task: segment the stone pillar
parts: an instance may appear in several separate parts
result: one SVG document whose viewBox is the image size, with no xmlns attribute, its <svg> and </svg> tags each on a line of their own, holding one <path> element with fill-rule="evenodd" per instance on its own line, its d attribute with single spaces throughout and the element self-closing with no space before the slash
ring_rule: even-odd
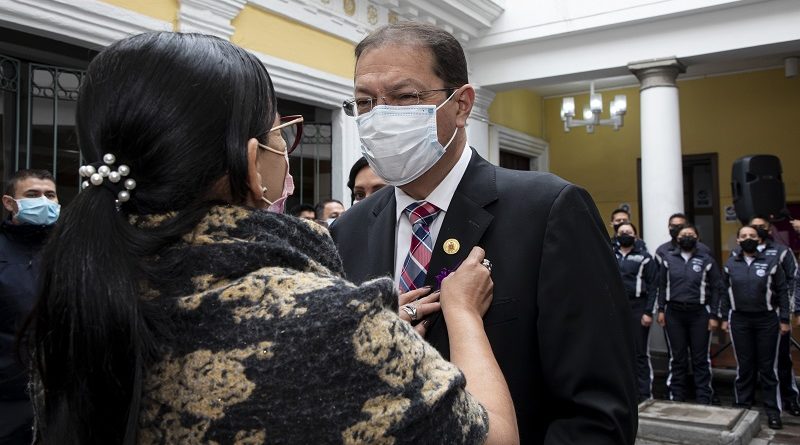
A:
<svg viewBox="0 0 800 445">
<path fill-rule="evenodd" d="M 475 101 L 466 127 L 468 143 L 477 150 L 481 157 L 495 164 L 499 164 L 499 159 L 492 159 L 490 151 L 490 139 L 488 109 L 495 97 L 495 93 L 489 90 L 475 86 Z"/>
<path fill-rule="evenodd" d="M 685 68 L 675 57 L 632 63 L 628 67 L 640 80 L 641 118 L 641 165 L 643 232 L 645 241 L 652 252 L 669 237 L 667 229 L 668 218 L 671 214 L 684 211 L 682 159 L 678 89 L 675 82 L 678 74 L 685 72 Z"/>
<path fill-rule="evenodd" d="M 669 216 L 675 213 L 684 211 L 682 157 L 680 128 L 679 99 L 676 81 L 678 74 L 685 72 L 685 68 L 676 58 L 667 58 L 631 63 L 628 67 L 640 80 L 641 120 L 641 185 L 643 226 L 641 230 L 649 250 L 654 253 L 659 245 L 669 240 L 669 236 L 667 227 Z M 653 322 L 650 339 L 651 349 L 658 351 L 667 351 L 661 326 Z"/>
</svg>

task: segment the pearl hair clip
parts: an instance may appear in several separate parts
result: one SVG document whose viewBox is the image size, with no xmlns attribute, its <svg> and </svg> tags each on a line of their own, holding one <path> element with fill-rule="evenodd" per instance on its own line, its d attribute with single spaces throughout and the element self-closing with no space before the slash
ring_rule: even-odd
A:
<svg viewBox="0 0 800 445">
<path fill-rule="evenodd" d="M 103 156 L 104 164 L 95 169 L 93 165 L 86 165 L 79 168 L 80 177 L 89 178 L 81 183 L 81 189 L 87 189 L 90 185 L 101 186 L 105 179 L 115 184 L 120 182 L 123 177 L 127 177 L 130 173 L 130 168 L 126 165 L 122 164 L 118 166 L 116 171 L 110 169 L 115 164 L 116 158 L 113 154 L 108 153 Z M 118 208 L 123 203 L 129 201 L 130 197 L 130 192 L 136 188 L 136 182 L 133 178 L 128 178 L 123 181 L 124 190 L 119 191 L 117 194 L 116 204 Z"/>
</svg>

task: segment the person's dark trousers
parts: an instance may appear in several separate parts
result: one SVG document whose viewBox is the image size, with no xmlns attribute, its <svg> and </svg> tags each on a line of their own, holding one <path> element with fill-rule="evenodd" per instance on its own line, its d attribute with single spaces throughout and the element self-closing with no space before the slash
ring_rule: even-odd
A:
<svg viewBox="0 0 800 445">
<path fill-rule="evenodd" d="M 789 334 L 780 336 L 778 351 L 778 374 L 781 397 L 784 403 L 791 403 L 792 400 L 796 404 L 800 404 L 800 392 L 797 387 L 793 370 L 793 364 L 791 358 L 791 331 Z"/>
<path fill-rule="evenodd" d="M 649 337 L 650 327 L 646 327 L 642 326 L 641 321 L 642 315 L 645 311 L 645 307 L 646 303 L 645 298 L 633 298 L 629 299 L 631 309 L 633 336 L 635 344 L 637 384 L 640 402 L 652 397 L 652 380 L 653 376 L 649 352 Z"/>
<path fill-rule="evenodd" d="M 688 361 L 690 356 L 687 350 L 691 350 L 691 356 L 696 398 L 697 403 L 711 405 L 713 393 L 711 385 L 711 371 L 709 350 L 711 337 L 708 327 L 709 313 L 704 305 L 696 304 L 667 303 L 665 315 L 666 325 L 665 329 L 671 356 L 670 365 L 670 372 L 667 382 L 670 400 L 679 401 L 686 401 L 685 381 L 687 373 Z"/>
<path fill-rule="evenodd" d="M 0 400 L 0 445 L 30 445 L 32 441 L 32 436 L 33 414 L 30 402 L 26 400 L 18 401 L 13 401 Z"/>
<path fill-rule="evenodd" d="M 752 407 L 756 385 L 755 378 L 756 370 L 759 374 L 763 393 L 763 402 L 765 410 L 769 416 L 780 415 L 778 380 L 776 370 L 776 356 L 779 338 L 779 323 L 777 314 L 773 312 L 760 312 L 752 313 L 731 311 L 729 325 L 729 330 L 737 362 L 737 376 L 735 382 L 735 402 L 737 406 Z"/>
</svg>

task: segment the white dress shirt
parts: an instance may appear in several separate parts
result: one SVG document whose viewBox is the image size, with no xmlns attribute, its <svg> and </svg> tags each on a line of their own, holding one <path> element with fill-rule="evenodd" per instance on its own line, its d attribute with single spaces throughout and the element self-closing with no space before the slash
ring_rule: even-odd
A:
<svg viewBox="0 0 800 445">
<path fill-rule="evenodd" d="M 454 193 L 458 186 L 467 168 L 471 158 L 472 151 L 466 142 L 462 154 L 456 164 L 442 181 L 424 200 L 434 205 L 441 210 L 435 220 L 429 228 L 431 239 L 431 245 L 435 248 L 438 234 L 441 228 Z M 396 208 L 395 267 L 394 279 L 396 287 L 399 287 L 399 281 L 403 265 L 410 249 L 412 233 L 412 227 L 408 218 L 404 213 L 404 209 L 409 205 L 418 201 L 395 186 Z"/>
</svg>

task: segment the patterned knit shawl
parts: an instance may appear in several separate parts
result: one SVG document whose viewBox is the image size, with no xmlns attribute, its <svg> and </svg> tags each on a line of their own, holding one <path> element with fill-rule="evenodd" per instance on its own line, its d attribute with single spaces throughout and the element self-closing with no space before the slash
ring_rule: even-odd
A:
<svg viewBox="0 0 800 445">
<path fill-rule="evenodd" d="M 342 265 L 327 231 L 313 222 L 240 207 L 214 207 L 199 225 L 159 259 L 181 266 L 173 269 L 170 282 L 150 294 L 170 311 L 174 336 L 165 342 L 163 358 L 147 371 L 139 437 L 140 444 L 170 443 L 317 444 L 483 443 L 489 426 L 485 409 L 464 390 L 465 379 L 458 369 L 442 357 L 391 310 L 397 299 L 391 279 L 379 279 L 357 287 L 341 278 Z M 164 217 L 141 218 L 136 224 L 158 224 Z"/>
</svg>

